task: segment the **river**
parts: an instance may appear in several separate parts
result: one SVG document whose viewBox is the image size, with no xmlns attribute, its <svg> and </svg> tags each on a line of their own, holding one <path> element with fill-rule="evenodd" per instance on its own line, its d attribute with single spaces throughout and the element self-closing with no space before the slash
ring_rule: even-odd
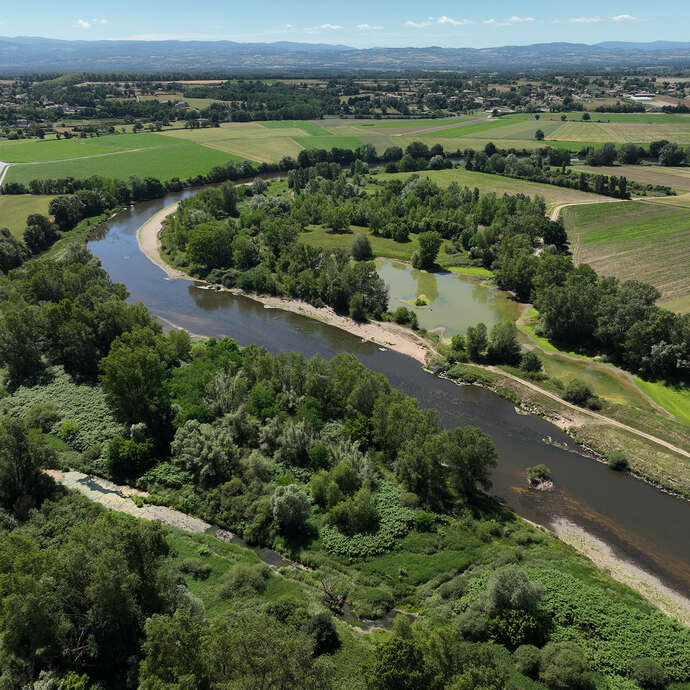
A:
<svg viewBox="0 0 690 690">
<path fill-rule="evenodd" d="M 472 386 L 459 386 L 426 373 L 416 361 L 398 353 L 382 350 L 336 328 L 295 314 L 268 308 L 249 298 L 201 289 L 189 280 L 171 280 L 137 248 L 136 230 L 157 211 L 194 192 L 180 192 L 152 202 L 143 202 L 122 212 L 106 225 L 103 237 L 88 244 L 114 281 L 125 283 L 133 301 L 142 301 L 164 324 L 180 326 L 196 334 L 233 337 L 241 346 L 256 343 L 274 353 L 283 350 L 329 358 L 341 352 L 353 353 L 364 365 L 387 376 L 396 388 L 417 398 L 422 406 L 436 408 L 446 426 L 476 425 L 492 436 L 501 460 L 493 475 L 493 494 L 521 516 L 552 529 L 555 521 L 566 519 L 610 546 L 616 555 L 657 576 L 663 583 L 686 596 L 690 596 L 690 503 L 669 495 L 628 475 L 614 472 L 581 454 L 543 442 L 549 436 L 555 443 L 574 445 L 557 427 L 537 417 L 517 414 L 512 404 L 483 389 Z M 539 462 L 548 465 L 557 488 L 551 492 L 529 491 L 526 487 L 526 468 Z"/>
</svg>

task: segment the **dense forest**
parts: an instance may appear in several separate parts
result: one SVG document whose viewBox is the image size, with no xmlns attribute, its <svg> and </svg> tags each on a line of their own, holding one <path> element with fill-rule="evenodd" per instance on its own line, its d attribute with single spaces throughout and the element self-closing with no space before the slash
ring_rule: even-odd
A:
<svg viewBox="0 0 690 690">
<path fill-rule="evenodd" d="M 0 406 L 0 664 L 3 687 L 118 688 L 365 688 L 388 690 L 420 688 L 488 689 L 649 688 L 690 680 L 690 638 L 684 629 L 596 571 L 559 543 L 522 522 L 483 495 L 497 456 L 490 438 L 474 427 L 443 428 L 436 412 L 425 410 L 346 354 L 329 361 L 286 353 L 274 356 L 255 346 L 240 348 L 231 340 L 192 341 L 183 330 L 164 334 L 143 305 L 127 303 L 125 287 L 113 283 L 86 249 L 74 245 L 60 260 L 34 259 L 0 278 L 0 359 L 7 373 Z M 248 544 L 268 545 L 300 561 L 300 567 L 271 571 L 247 550 L 108 512 L 54 484 L 42 469 L 74 467 L 148 490 L 138 501 L 180 508 L 241 535 Z M 421 612 L 420 620 L 398 617 L 389 635 L 365 636 L 342 619 L 343 600 L 362 618 L 376 618 L 397 605 Z M 207 205 L 235 194 L 228 188 L 203 196 Z M 534 202 L 517 200 L 528 210 Z"/>
</svg>

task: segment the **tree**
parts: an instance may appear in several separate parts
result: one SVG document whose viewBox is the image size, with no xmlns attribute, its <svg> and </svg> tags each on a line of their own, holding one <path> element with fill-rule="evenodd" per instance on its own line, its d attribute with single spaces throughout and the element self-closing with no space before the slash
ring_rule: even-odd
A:
<svg viewBox="0 0 690 690">
<path fill-rule="evenodd" d="M 543 140 L 545 135 L 544 134 L 543 130 L 539 129 L 538 128 L 535 132 L 535 139 L 539 141 Z"/>
<path fill-rule="evenodd" d="M 567 401 L 580 406 L 586 406 L 588 402 L 594 395 L 593 391 L 589 385 L 582 381 L 577 379 L 572 379 L 567 385 L 563 398 Z"/>
<path fill-rule="evenodd" d="M 520 369 L 525 372 L 532 373 L 540 372 L 543 368 L 541 360 L 535 352 L 530 350 L 523 353 L 520 362 Z"/>
<path fill-rule="evenodd" d="M 475 326 L 468 327 L 466 335 L 467 343 L 467 351 L 469 358 L 473 361 L 478 361 L 487 347 L 488 342 L 487 337 L 487 330 L 484 323 L 480 323 Z"/>
<path fill-rule="evenodd" d="M 367 315 L 364 298 L 361 293 L 357 292 L 350 297 L 349 306 L 349 312 L 350 318 L 357 322 L 363 322 L 367 320 Z"/>
<path fill-rule="evenodd" d="M 38 507 L 51 492 L 54 486 L 53 481 L 41 471 L 41 465 L 54 458 L 54 453 L 38 443 L 35 436 L 28 432 L 21 419 L 13 418 L 0 418 L 0 507 L 22 520 L 26 519 L 31 508 Z"/>
<path fill-rule="evenodd" d="M 170 350 L 165 340 L 149 328 L 142 328 L 124 333 L 113 341 L 108 355 L 101 360 L 101 384 L 106 395 L 106 400 L 117 418 L 124 423 L 131 425 L 140 422 L 145 422 L 151 430 L 161 430 L 170 418 L 170 403 L 168 390 L 166 384 L 169 374 Z"/>
<path fill-rule="evenodd" d="M 450 468 L 452 485 L 461 496 L 470 496 L 476 491 L 477 483 L 487 491 L 491 486 L 491 473 L 497 463 L 497 455 L 495 447 L 490 437 L 478 428 L 468 426 L 455 428 L 452 432 L 448 432 L 448 438 L 446 462 Z"/>
<path fill-rule="evenodd" d="M 24 245 L 19 241 L 13 237 L 8 228 L 0 228 L 0 274 L 6 273 L 10 270 L 19 266 L 29 257 L 29 253 Z"/>
<path fill-rule="evenodd" d="M 281 532 L 295 534 L 303 529 L 307 519 L 311 513 L 311 504 L 308 495 L 295 484 L 277 487 L 271 499 L 271 503 L 274 519 L 280 528 Z"/>
<path fill-rule="evenodd" d="M 369 661 L 367 673 L 368 687 L 374 690 L 417 690 L 431 686 L 432 674 L 426 664 L 423 652 L 413 640 L 397 636 L 393 636 L 387 640 L 377 645 Z"/>
<path fill-rule="evenodd" d="M 517 329 L 514 323 L 506 321 L 495 325 L 492 329 L 488 343 L 487 356 L 491 362 L 504 364 L 517 365 L 520 360 L 520 346 L 517 339 Z"/>
<path fill-rule="evenodd" d="M 585 121 L 590 121 L 591 119 L 591 117 L 589 113 L 588 112 L 584 112 L 582 116 L 582 120 Z"/>
<path fill-rule="evenodd" d="M 24 242 L 31 252 L 35 254 L 48 247 L 57 239 L 57 226 L 51 223 L 50 219 L 40 214 L 30 214 L 27 218 L 27 225 L 23 234 Z"/>
<path fill-rule="evenodd" d="M 39 337 L 42 330 L 42 324 L 39 315 L 39 310 L 36 306 L 28 305 L 21 298 L 15 302 L 7 302 L 0 311 L 0 362 L 7 367 L 12 384 L 18 384 L 25 380 L 38 376 L 44 369 Z"/>
<path fill-rule="evenodd" d="M 658 163 L 663 166 L 677 166 L 682 164 L 685 160 L 685 152 L 675 143 L 668 143 L 659 151 Z"/>
<path fill-rule="evenodd" d="M 186 251 L 188 261 L 193 264 L 204 266 L 210 269 L 224 267 L 231 265 L 232 259 L 232 245 L 233 233 L 230 228 L 227 221 L 217 221 L 198 224 L 188 233 Z"/>
<path fill-rule="evenodd" d="M 310 618 L 305 627 L 305 632 L 310 636 L 314 638 L 314 655 L 318 656 L 322 654 L 333 654 L 340 648 L 341 642 L 333 621 L 332 616 L 325 612 L 314 615 Z"/>
<path fill-rule="evenodd" d="M 352 246 L 352 255 L 355 260 L 362 261 L 362 260 L 367 261 L 373 259 L 373 254 L 369 238 L 364 233 L 360 233 L 355 236 Z"/>
<path fill-rule="evenodd" d="M 530 581 L 526 573 L 519 566 L 508 566 L 493 573 L 482 596 L 482 608 L 490 617 L 504 610 L 511 609 L 532 612 L 536 611 L 539 602 L 543 595 L 544 589 L 541 583 Z"/>
<path fill-rule="evenodd" d="M 417 268 L 428 269 L 433 268 L 442 242 L 441 235 L 435 231 L 429 231 L 420 234 L 418 237 L 419 248 Z"/>
</svg>

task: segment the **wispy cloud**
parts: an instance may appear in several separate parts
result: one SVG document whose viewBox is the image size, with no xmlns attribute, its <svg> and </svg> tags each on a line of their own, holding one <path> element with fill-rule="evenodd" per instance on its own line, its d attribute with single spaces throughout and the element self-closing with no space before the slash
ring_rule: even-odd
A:
<svg viewBox="0 0 690 690">
<path fill-rule="evenodd" d="M 437 24 L 441 25 L 445 24 L 455 26 L 461 26 L 475 23 L 473 22 L 473 20 L 465 19 L 456 20 L 446 16 L 442 16 L 436 20 Z"/>
<path fill-rule="evenodd" d="M 525 23 L 531 23 L 537 20 L 533 17 L 529 17 L 511 16 L 507 21 L 508 24 Z"/>
<path fill-rule="evenodd" d="M 433 25 L 433 21 L 428 20 L 416 22 L 417 21 L 407 20 L 404 25 L 415 28 L 424 28 Z"/>
<path fill-rule="evenodd" d="M 615 22 L 631 22 L 646 21 L 646 19 L 642 19 L 628 14 L 621 14 L 610 18 Z"/>
<path fill-rule="evenodd" d="M 108 23 L 108 20 L 106 19 L 100 18 L 102 19 L 93 19 L 92 18 L 91 23 L 94 24 L 104 25 Z"/>
<path fill-rule="evenodd" d="M 345 27 L 339 25 L 327 23 L 319 25 L 305 28 L 303 32 L 310 34 L 320 33 L 326 31 L 336 31 L 341 30 Z"/>
<path fill-rule="evenodd" d="M 603 17 L 597 16 L 586 17 L 582 16 L 583 17 L 574 17 L 567 20 L 571 23 L 582 23 L 580 24 L 598 23 L 604 21 Z"/>
<path fill-rule="evenodd" d="M 382 30 L 385 28 L 383 26 L 379 25 L 372 25 L 365 23 L 363 24 L 359 24 L 356 28 L 361 31 L 377 31 Z"/>
<path fill-rule="evenodd" d="M 496 19 L 494 18 L 489 18 L 491 19 L 484 20 L 482 23 L 486 25 L 494 25 L 498 23 Z"/>
<path fill-rule="evenodd" d="M 91 24 L 89 21 L 78 18 L 74 26 L 81 29 L 88 30 L 91 28 Z"/>
</svg>

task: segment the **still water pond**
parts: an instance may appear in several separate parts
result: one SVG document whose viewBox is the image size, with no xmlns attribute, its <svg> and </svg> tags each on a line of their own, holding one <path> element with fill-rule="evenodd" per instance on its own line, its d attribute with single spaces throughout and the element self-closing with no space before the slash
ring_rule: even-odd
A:
<svg viewBox="0 0 690 690">
<path fill-rule="evenodd" d="M 435 273 L 414 269 L 407 264 L 392 260 L 380 259 L 377 263 L 378 272 L 389 287 L 389 307 L 392 312 L 399 306 L 405 306 L 416 313 L 420 326 L 430 331 L 434 331 L 443 337 L 448 338 L 457 333 L 464 333 L 469 326 L 484 322 L 488 329 L 499 322 L 507 320 L 514 321 L 518 315 L 519 306 L 497 290 L 489 289 L 484 281 L 448 272 Z M 415 306 L 416 298 L 423 298 L 427 306 Z"/>
</svg>

